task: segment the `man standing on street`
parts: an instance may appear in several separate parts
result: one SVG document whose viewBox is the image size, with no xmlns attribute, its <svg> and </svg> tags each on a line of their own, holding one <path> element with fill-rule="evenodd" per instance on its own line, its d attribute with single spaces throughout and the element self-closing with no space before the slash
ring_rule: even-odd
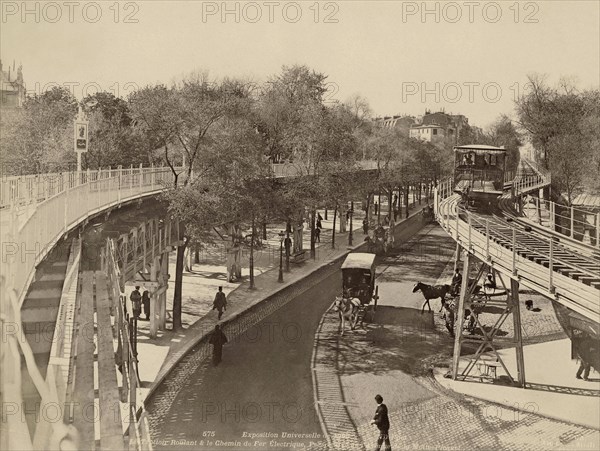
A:
<svg viewBox="0 0 600 451">
<path fill-rule="evenodd" d="M 215 308 L 218 312 L 218 319 L 220 320 L 222 316 L 224 309 L 226 312 L 226 306 L 227 304 L 226 297 L 222 290 L 222 287 L 219 287 L 214 300 L 213 307 L 213 311 Z"/>
<path fill-rule="evenodd" d="M 375 450 L 380 451 L 382 443 L 386 443 L 384 449 L 387 451 L 391 451 L 391 446 L 389 438 L 389 429 L 390 425 L 389 422 L 387 406 L 383 404 L 383 400 L 382 396 L 378 394 L 374 397 L 378 405 L 376 411 L 374 418 L 370 423 L 377 426 L 380 432 L 380 433 Z"/>
<path fill-rule="evenodd" d="M 138 319 L 141 313 L 141 301 L 142 297 L 139 290 L 140 290 L 140 286 L 136 286 L 134 292 L 133 290 L 130 296 L 130 300 L 132 305 L 133 316 Z M 124 312 L 127 313 L 127 311 Z"/>
<path fill-rule="evenodd" d="M 227 338 L 220 328 L 221 327 L 217 324 L 214 331 L 211 335 L 209 339 L 209 343 L 213 345 L 213 365 L 216 366 L 221 362 L 222 358 L 222 349 L 224 344 L 228 342 Z"/>
</svg>

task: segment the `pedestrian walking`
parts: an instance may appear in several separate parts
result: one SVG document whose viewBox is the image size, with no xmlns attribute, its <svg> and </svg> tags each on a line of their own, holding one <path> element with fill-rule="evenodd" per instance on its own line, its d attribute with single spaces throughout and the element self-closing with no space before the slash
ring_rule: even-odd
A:
<svg viewBox="0 0 600 451">
<path fill-rule="evenodd" d="M 220 320 L 224 311 L 226 311 L 226 306 L 227 304 L 226 297 L 222 290 L 222 287 L 219 287 L 214 299 L 213 306 L 213 310 L 217 309 L 218 313 L 218 319 Z"/>
<path fill-rule="evenodd" d="M 289 233 L 284 240 L 284 244 L 285 252 L 286 256 L 289 256 L 291 253 L 292 244 L 292 240 L 289 236 Z"/>
<path fill-rule="evenodd" d="M 322 229 L 322 223 L 323 217 L 317 212 L 316 226 L 318 229 Z"/>
<path fill-rule="evenodd" d="M 134 291 L 130 294 L 130 299 L 132 306 L 133 317 L 138 319 L 141 313 L 141 300 L 142 298 L 140 292 L 140 287 L 136 286 Z M 127 311 L 124 312 L 127 313 Z"/>
<path fill-rule="evenodd" d="M 372 424 L 377 426 L 380 432 L 380 433 L 375 450 L 378 451 L 381 449 L 381 445 L 385 444 L 384 450 L 391 451 L 391 446 L 389 438 L 389 428 L 390 426 L 387 406 L 383 402 L 383 397 L 379 394 L 375 396 L 375 400 L 378 404 L 375 415 L 371 423 Z"/>
<path fill-rule="evenodd" d="M 320 236 L 321 230 L 320 228 L 316 228 L 315 231 L 315 242 L 319 242 L 320 244 Z"/>
<path fill-rule="evenodd" d="M 445 321 L 445 325 L 451 336 L 452 337 L 456 336 L 455 335 L 454 331 L 455 317 L 454 311 L 449 304 L 449 303 L 444 302 L 443 307 L 444 311 L 442 315 Z"/>
<path fill-rule="evenodd" d="M 394 194 L 393 201 L 393 205 L 396 206 L 397 206 L 398 198 L 397 194 Z"/>
<path fill-rule="evenodd" d="M 214 331 L 211 335 L 209 339 L 209 344 L 213 344 L 213 365 L 216 366 L 222 361 L 222 351 L 223 345 L 227 343 L 228 339 L 222 331 L 219 324 L 217 324 Z"/>
<path fill-rule="evenodd" d="M 364 234 L 366 235 L 368 234 L 369 226 L 368 220 L 369 219 L 365 218 L 362 223 L 363 225 L 362 224 Z"/>
<path fill-rule="evenodd" d="M 150 316 L 150 298 L 149 291 L 145 290 L 142 295 L 142 302 L 144 313 L 146 317 L 145 320 L 149 320 Z"/>
<path fill-rule="evenodd" d="M 377 201 L 374 204 L 374 214 L 377 215 L 378 213 L 378 211 L 379 205 Z"/>
<path fill-rule="evenodd" d="M 589 374 L 591 369 L 591 364 L 587 362 L 580 356 L 580 366 L 576 374 L 576 378 L 578 379 L 582 379 L 582 373 L 583 375 L 583 380 L 588 381 Z"/>
<path fill-rule="evenodd" d="M 454 296 L 458 295 L 462 281 L 462 275 L 459 270 L 460 269 L 456 268 L 451 283 L 451 294 Z"/>
<path fill-rule="evenodd" d="M 575 341 L 579 344 L 576 347 L 580 363 L 580 366 L 576 374 L 576 379 L 582 379 L 583 374 L 583 380 L 588 381 L 589 375 L 591 368 L 591 362 L 595 355 L 597 357 L 597 350 L 593 340 L 587 334 L 583 334 L 581 338 Z"/>
</svg>

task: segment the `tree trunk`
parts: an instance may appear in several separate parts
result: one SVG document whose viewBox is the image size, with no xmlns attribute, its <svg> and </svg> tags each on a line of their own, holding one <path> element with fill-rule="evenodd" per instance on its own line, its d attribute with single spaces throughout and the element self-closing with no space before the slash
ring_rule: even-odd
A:
<svg viewBox="0 0 600 451">
<path fill-rule="evenodd" d="M 334 210 L 332 234 L 332 249 L 335 249 L 335 234 L 336 220 L 338 208 L 338 205 L 336 205 Z"/>
<path fill-rule="evenodd" d="M 346 231 L 346 212 L 347 208 L 345 202 L 340 205 L 337 206 L 339 214 L 339 233 L 345 233 Z"/>
<path fill-rule="evenodd" d="M 182 323 L 181 319 L 182 313 L 182 288 L 184 264 L 184 258 L 188 240 L 184 237 L 184 244 L 177 246 L 176 269 L 173 303 L 173 331 L 178 331 L 182 329 Z M 185 228 L 182 222 L 180 224 L 180 236 L 183 236 L 185 232 Z"/>
<path fill-rule="evenodd" d="M 409 186 L 407 185 L 404 191 L 404 195 L 405 211 L 405 218 L 408 218 L 409 216 Z"/>
<path fill-rule="evenodd" d="M 249 269 L 249 289 L 255 289 L 254 278 L 254 251 L 255 229 L 255 218 L 253 215 L 252 219 L 252 223 L 251 242 L 250 246 Z"/>
<path fill-rule="evenodd" d="M 316 250 L 315 237 L 316 215 L 316 207 L 313 207 L 311 211 L 311 217 L 310 221 L 311 225 L 311 257 L 312 259 L 316 259 Z"/>
<path fill-rule="evenodd" d="M 391 223 L 392 222 L 393 214 L 394 207 L 392 203 L 393 190 L 390 188 L 388 191 L 388 218 L 389 222 L 387 223 Z"/>
<path fill-rule="evenodd" d="M 267 226 L 266 217 L 263 221 L 262 226 L 262 238 L 265 242 L 267 239 Z"/>
<path fill-rule="evenodd" d="M 381 211 L 381 189 L 379 189 L 378 194 L 378 198 L 377 203 L 378 201 L 377 216 L 377 223 L 378 227 L 380 225 Z"/>
<path fill-rule="evenodd" d="M 326 207 L 324 210 L 324 220 L 328 220 L 328 210 Z"/>
</svg>

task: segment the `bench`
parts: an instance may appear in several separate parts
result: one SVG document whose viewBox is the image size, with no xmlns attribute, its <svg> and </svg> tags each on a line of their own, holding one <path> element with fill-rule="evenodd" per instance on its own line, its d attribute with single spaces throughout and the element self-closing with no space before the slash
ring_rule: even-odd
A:
<svg viewBox="0 0 600 451">
<path fill-rule="evenodd" d="M 290 255 L 290 262 L 295 263 L 299 263 L 303 262 L 306 258 L 306 251 L 304 250 L 297 252 Z"/>
</svg>

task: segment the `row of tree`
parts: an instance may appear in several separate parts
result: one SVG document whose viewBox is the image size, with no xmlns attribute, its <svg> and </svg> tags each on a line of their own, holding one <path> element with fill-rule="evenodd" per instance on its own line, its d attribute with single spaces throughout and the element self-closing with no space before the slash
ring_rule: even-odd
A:
<svg viewBox="0 0 600 451">
<path fill-rule="evenodd" d="M 311 223 L 311 253 L 315 251 L 314 225 L 317 207 L 327 207 L 334 211 L 334 220 L 345 221 L 344 211 L 349 200 L 362 200 L 368 209 L 375 193 L 388 194 L 390 205 L 393 190 L 401 193 L 407 206 L 409 192 L 428 188 L 452 172 L 452 142 L 429 143 L 407 137 L 399 130 L 376 127 L 366 100 L 357 95 L 344 104 L 325 102 L 327 76 L 303 66 L 285 67 L 261 86 L 239 79 L 212 80 L 206 73 L 194 73 L 169 86 L 159 84 L 142 88 L 124 100 L 107 93 L 98 93 L 83 100 L 82 104 L 90 120 L 90 145 L 83 166 L 89 168 L 146 163 L 167 164 L 176 176 L 176 189 L 166 192 L 171 214 L 180 220 L 184 242 L 178 247 L 174 305 L 174 328 L 181 327 L 181 289 L 186 247 L 197 249 L 214 237 L 211 231 L 216 226 L 236 224 L 250 229 L 253 244 L 258 229 L 275 222 L 298 223 L 308 212 Z M 10 131 L 2 134 L 2 162 L 20 171 L 39 172 L 68 169 L 76 159 L 72 150 L 73 122 L 78 103 L 66 89 L 55 89 L 28 99 L 22 109 L 13 113 L 3 126 Z M 463 140 L 506 146 L 516 163 L 520 143 L 518 133 L 508 118 L 502 117 L 485 133 L 463 133 Z M 301 176 L 282 179 L 272 177 L 270 162 L 293 162 Z M 364 159 L 377 161 L 378 170 L 367 174 L 358 170 L 357 162 Z M 251 245 L 250 278 L 253 283 L 252 249 Z"/>
<path fill-rule="evenodd" d="M 562 80 L 555 86 L 550 86 L 544 76 L 532 75 L 529 79 L 527 88 L 516 104 L 519 124 L 528 134 L 536 152 L 537 160 L 552 173 L 553 193 L 565 200 L 570 206 L 578 194 L 585 192 L 600 192 L 600 117 L 600 93 L 599 89 L 579 90 L 569 80 Z"/>
</svg>

